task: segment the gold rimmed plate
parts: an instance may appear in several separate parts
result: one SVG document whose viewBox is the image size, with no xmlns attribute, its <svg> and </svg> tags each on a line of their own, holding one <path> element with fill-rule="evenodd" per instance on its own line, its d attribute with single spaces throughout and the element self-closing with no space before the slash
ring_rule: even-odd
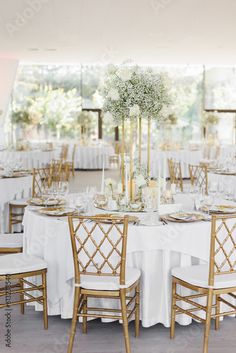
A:
<svg viewBox="0 0 236 353">
<path fill-rule="evenodd" d="M 161 217 L 164 221 L 176 222 L 183 223 L 190 223 L 200 221 L 205 221 L 206 219 L 205 215 L 203 215 L 199 213 L 194 213 L 184 212 L 182 213 L 176 213 L 165 215 Z"/>
<path fill-rule="evenodd" d="M 46 207 L 38 210 L 39 213 L 45 215 L 55 217 L 60 217 L 72 215 L 77 213 L 77 212 L 75 208 L 63 207 Z"/>
</svg>

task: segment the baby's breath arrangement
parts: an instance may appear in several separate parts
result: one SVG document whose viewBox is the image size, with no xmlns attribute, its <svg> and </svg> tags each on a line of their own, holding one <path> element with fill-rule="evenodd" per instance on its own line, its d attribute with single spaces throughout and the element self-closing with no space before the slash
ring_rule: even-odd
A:
<svg viewBox="0 0 236 353">
<path fill-rule="evenodd" d="M 121 66 L 110 65 L 108 68 L 103 92 L 104 98 L 104 104 L 103 108 L 107 115 L 113 118 L 115 124 L 119 125 L 123 119 L 129 119 L 133 117 L 141 116 L 143 118 L 151 118 L 159 122 L 163 122 L 167 118 L 165 112 L 165 107 L 169 105 L 170 101 L 167 87 L 166 78 L 163 74 L 156 73 L 150 68 L 142 68 L 138 66 L 132 66 L 125 64 Z"/>
</svg>

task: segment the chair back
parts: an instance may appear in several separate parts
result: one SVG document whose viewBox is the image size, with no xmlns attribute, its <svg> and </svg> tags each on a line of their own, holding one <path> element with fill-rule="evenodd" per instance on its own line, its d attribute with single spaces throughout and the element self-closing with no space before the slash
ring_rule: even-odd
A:
<svg viewBox="0 0 236 353">
<path fill-rule="evenodd" d="M 66 161 L 68 157 L 68 155 L 69 145 L 67 144 L 63 144 L 61 148 L 60 157 L 60 158 L 62 161 Z"/>
<path fill-rule="evenodd" d="M 50 188 L 52 181 L 52 171 L 51 167 L 46 167 L 44 168 L 34 168 L 33 171 L 32 191 L 32 197 L 39 197 L 49 188 Z"/>
<path fill-rule="evenodd" d="M 224 215 L 212 215 L 211 237 L 210 256 L 209 279 L 209 286 L 213 286 L 216 275 L 228 275 L 236 273 L 236 214 L 228 215 Z"/>
<path fill-rule="evenodd" d="M 173 161 L 173 159 L 168 159 L 168 167 L 169 171 L 170 179 L 171 184 L 174 184 L 179 187 L 182 192 L 183 190 L 183 184 L 182 171 L 181 164 L 182 163 Z"/>
<path fill-rule="evenodd" d="M 122 217 L 112 218 L 105 215 L 101 215 L 92 217 L 86 216 L 69 216 L 69 224 L 73 255 L 75 272 L 75 283 L 80 284 L 80 276 L 84 275 L 119 277 L 120 285 L 125 285 L 125 279 L 126 255 L 128 223 L 128 216 Z"/>
<path fill-rule="evenodd" d="M 51 162 L 52 178 L 52 182 L 58 182 L 65 181 L 69 181 L 70 171 L 70 164 L 67 162 L 60 160 L 52 160 Z"/>
<path fill-rule="evenodd" d="M 207 165 L 203 164 L 199 165 L 189 165 L 189 170 L 191 185 L 194 186 L 199 186 L 199 188 L 204 190 L 204 192 L 207 196 L 208 192 L 208 169 Z"/>
</svg>

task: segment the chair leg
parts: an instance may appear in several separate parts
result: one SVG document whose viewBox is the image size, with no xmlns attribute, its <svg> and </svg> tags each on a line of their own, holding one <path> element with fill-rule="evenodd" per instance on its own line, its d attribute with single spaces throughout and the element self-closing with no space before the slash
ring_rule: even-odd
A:
<svg viewBox="0 0 236 353">
<path fill-rule="evenodd" d="M 176 286 L 177 286 L 173 279 L 172 280 L 172 296 L 171 313 L 171 320 L 170 337 L 171 339 L 175 337 L 175 325 L 176 311 L 175 307 L 176 303 L 176 297 L 175 299 L 176 291 Z"/>
<path fill-rule="evenodd" d="M 220 295 L 216 295 L 216 314 L 219 314 L 220 312 L 220 302 L 219 298 L 220 300 Z M 215 322 L 215 330 L 218 330 L 220 326 L 220 317 L 216 317 Z"/>
<path fill-rule="evenodd" d="M 140 283 L 138 283 L 137 288 L 136 286 L 135 293 L 136 297 L 135 302 L 136 309 L 135 310 L 135 337 L 139 337 L 140 331 Z"/>
<path fill-rule="evenodd" d="M 87 317 L 84 316 L 83 319 L 82 327 L 82 331 L 85 335 L 87 332 Z M 83 304 L 82 311 L 83 309 L 83 314 L 87 314 L 87 300 L 88 300 L 86 295 L 85 294 L 83 300 Z"/>
<path fill-rule="evenodd" d="M 76 329 L 76 326 L 78 318 L 78 311 L 80 300 L 80 289 L 79 287 L 75 287 L 74 301 L 73 316 L 72 320 L 70 336 L 69 341 L 67 353 L 72 353 L 73 346 Z"/>
<path fill-rule="evenodd" d="M 24 303 L 22 303 L 20 304 L 21 310 L 21 314 L 24 314 L 25 310 L 24 310 L 25 308 Z M 24 288 L 24 285 L 22 280 L 20 278 L 19 282 L 21 290 L 25 289 Z M 20 301 L 22 302 L 24 299 L 24 295 L 23 291 L 20 295 Z"/>
<path fill-rule="evenodd" d="M 43 272 L 42 275 L 43 294 L 43 309 L 44 325 L 44 329 L 48 329 L 48 318 L 47 301 L 47 281 L 46 272 Z"/>
<path fill-rule="evenodd" d="M 120 292 L 121 307 L 122 313 L 123 328 L 124 336 L 125 341 L 126 353 L 131 353 L 129 336 L 128 325 L 127 311 L 126 298 L 126 289 L 121 289 Z"/>
<path fill-rule="evenodd" d="M 12 207 L 13 206 L 9 205 L 9 223 L 8 227 L 9 229 L 9 233 L 12 233 Z"/>
<path fill-rule="evenodd" d="M 204 340 L 204 344 L 203 353 L 208 353 L 209 334 L 210 330 L 211 321 L 212 309 L 213 291 L 212 289 L 211 289 L 209 289 L 207 297 L 207 302 L 206 319 L 205 325 Z"/>
</svg>

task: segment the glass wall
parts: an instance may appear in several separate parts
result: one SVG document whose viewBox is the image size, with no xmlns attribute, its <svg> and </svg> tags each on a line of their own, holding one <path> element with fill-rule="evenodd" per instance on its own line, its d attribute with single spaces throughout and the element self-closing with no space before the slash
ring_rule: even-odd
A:
<svg viewBox="0 0 236 353">
<path fill-rule="evenodd" d="M 83 108 L 101 109 L 102 105 L 101 91 L 104 79 L 106 67 L 95 65 L 28 65 L 20 64 L 18 71 L 12 98 L 10 121 L 17 139 L 45 140 L 58 139 L 73 139 L 77 140 L 85 129 L 93 139 L 98 139 L 98 120 L 97 113 L 86 113 L 82 116 L 78 112 Z M 190 142 L 201 142 L 203 128 L 202 117 L 203 104 L 208 109 L 236 109 L 236 68 L 207 67 L 204 76 L 204 66 L 157 66 L 153 68 L 159 72 L 164 71 L 168 77 L 172 104 L 170 108 L 171 119 L 168 126 L 158 127 L 153 135 L 153 142 L 159 145 L 171 142 L 181 147 Z M 226 116 L 220 118 L 217 128 L 219 138 L 228 143 L 233 143 L 233 133 L 234 115 L 231 114 L 228 120 L 227 131 L 221 127 Z M 103 124 L 103 136 L 106 141 L 114 141 L 114 127 L 111 122 L 104 119 Z M 82 125 L 81 121 L 87 123 Z"/>
</svg>

